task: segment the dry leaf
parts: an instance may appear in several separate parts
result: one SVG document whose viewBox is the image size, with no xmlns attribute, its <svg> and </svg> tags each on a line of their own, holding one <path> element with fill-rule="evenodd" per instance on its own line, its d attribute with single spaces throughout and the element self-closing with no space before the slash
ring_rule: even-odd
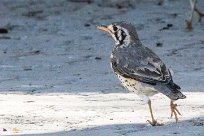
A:
<svg viewBox="0 0 204 136">
<path fill-rule="evenodd" d="M 20 130 L 16 128 L 14 128 L 12 129 L 13 133 L 19 133 Z"/>
</svg>

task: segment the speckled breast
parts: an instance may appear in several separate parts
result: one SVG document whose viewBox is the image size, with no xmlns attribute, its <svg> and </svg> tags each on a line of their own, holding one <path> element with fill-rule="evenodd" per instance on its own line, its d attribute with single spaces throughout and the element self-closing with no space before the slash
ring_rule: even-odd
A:
<svg viewBox="0 0 204 136">
<path fill-rule="evenodd" d="M 128 89 L 129 91 L 137 94 L 138 95 L 142 95 L 151 96 L 158 93 L 158 92 L 154 87 L 154 86 L 144 83 L 138 81 L 130 78 L 126 78 L 116 73 L 115 73 L 116 75 L 119 79 L 124 87 Z"/>
</svg>

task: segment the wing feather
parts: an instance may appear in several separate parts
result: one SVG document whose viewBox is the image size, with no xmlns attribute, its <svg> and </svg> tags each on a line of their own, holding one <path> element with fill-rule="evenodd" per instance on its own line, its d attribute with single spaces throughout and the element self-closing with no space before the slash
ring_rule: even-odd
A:
<svg viewBox="0 0 204 136">
<path fill-rule="evenodd" d="M 113 56 L 111 60 L 114 71 L 119 74 L 129 78 L 135 79 L 142 82 L 151 84 L 155 84 L 159 82 L 164 83 L 169 83 L 172 79 L 171 75 L 169 71 L 166 67 L 165 65 L 157 55 L 148 48 L 146 47 L 140 46 L 136 48 L 134 45 L 127 48 L 115 48 L 112 53 L 112 57 Z"/>
</svg>

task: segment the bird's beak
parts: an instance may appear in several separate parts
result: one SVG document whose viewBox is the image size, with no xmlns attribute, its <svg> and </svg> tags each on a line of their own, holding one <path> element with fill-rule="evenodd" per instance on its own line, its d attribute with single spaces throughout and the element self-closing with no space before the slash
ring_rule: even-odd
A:
<svg viewBox="0 0 204 136">
<path fill-rule="evenodd" d="M 108 26 L 101 26 L 103 25 L 100 26 L 96 25 L 96 27 L 100 30 L 102 30 L 110 33 L 110 30 L 106 27 Z"/>
</svg>

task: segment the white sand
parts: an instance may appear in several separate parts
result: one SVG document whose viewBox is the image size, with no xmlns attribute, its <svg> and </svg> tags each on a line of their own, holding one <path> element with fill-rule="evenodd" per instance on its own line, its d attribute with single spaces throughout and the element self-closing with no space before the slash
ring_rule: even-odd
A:
<svg viewBox="0 0 204 136">
<path fill-rule="evenodd" d="M 0 0 L 0 27 L 4 27 L 9 29 L 9 34 L 0 34 L 0 132 L 2 135 L 23 134 L 75 136 L 131 136 L 140 135 L 149 136 L 156 135 L 167 136 L 171 135 L 200 136 L 204 136 L 204 60 L 203 62 L 204 54 L 204 22 L 197 23 L 195 18 L 193 24 L 195 29 L 190 32 L 185 29 L 185 20 L 189 18 L 190 12 L 190 5 L 188 1 L 184 0 L 165 0 L 165 4 L 159 7 L 156 0 L 137 0 L 134 9 L 128 8 L 119 9 L 105 4 L 100 7 L 97 5 L 103 0 L 97 0 L 92 4 L 71 2 L 68 0 L 53 0 L 45 1 L 37 0 L 33 1 L 23 0 Z M 187 95 L 187 99 L 177 101 L 179 108 L 183 115 L 177 125 L 170 117 L 169 101 L 164 95 L 157 95 L 152 98 L 153 107 L 155 115 L 159 122 L 164 123 L 164 126 L 158 127 L 149 126 L 146 120 L 150 118 L 147 106 L 142 103 L 136 95 L 129 93 L 122 87 L 110 68 L 109 61 L 109 57 L 114 44 L 113 40 L 104 33 L 96 29 L 95 24 L 109 24 L 113 22 L 125 20 L 134 24 L 137 28 L 139 36 L 143 43 L 157 53 L 174 72 L 174 81 L 180 85 L 183 92 Z M 169 24 L 174 25 L 167 30 L 161 30 Z M 202 7 L 204 1 L 200 0 L 200 4 L 199 8 L 203 10 Z M 19 129 L 18 134 L 12 131 L 13 128 Z M 155 43 L 162 43 L 162 47 L 157 47 Z M 99 56 L 102 59 L 94 59 Z M 3 132 L 4 127 L 7 131 Z"/>
<path fill-rule="evenodd" d="M 204 107 L 200 100 L 204 97 L 204 93 L 186 93 L 188 99 L 177 101 L 178 108 L 183 115 L 179 117 L 179 121 L 176 125 L 174 118 L 170 118 L 170 113 L 169 100 L 161 95 L 157 95 L 153 97 L 152 102 L 155 116 L 159 123 L 164 123 L 164 126 L 156 127 L 149 126 L 146 120 L 151 118 L 150 117 L 147 105 L 143 104 L 136 95 L 129 93 L 114 93 L 110 94 L 88 93 L 81 93 L 79 94 L 50 94 L 32 95 L 10 94 L 8 95 L 4 94 L 0 95 L 1 104 L 0 102 L 1 111 L 0 112 L 1 122 L 0 126 L 7 129 L 7 132 L 0 132 L 4 135 L 9 134 L 16 134 L 11 130 L 15 128 L 19 129 L 19 134 L 27 134 L 52 133 L 56 135 L 62 134 L 74 136 L 89 135 L 98 135 L 102 136 L 107 135 L 128 135 L 136 135 L 153 133 L 156 135 L 173 135 L 174 133 L 178 133 L 178 135 L 202 135 L 204 131 L 204 119 L 203 115 L 204 111 Z"/>
</svg>

